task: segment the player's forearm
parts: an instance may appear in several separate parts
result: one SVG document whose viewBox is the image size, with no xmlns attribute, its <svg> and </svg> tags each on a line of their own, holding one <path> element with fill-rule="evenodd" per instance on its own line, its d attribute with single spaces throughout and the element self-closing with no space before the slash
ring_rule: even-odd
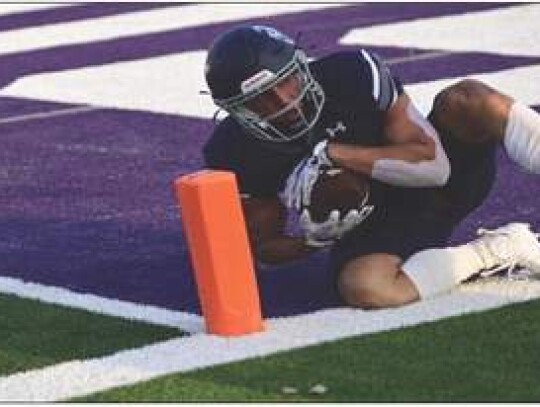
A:
<svg viewBox="0 0 540 407">
<path fill-rule="evenodd" d="M 281 264 L 300 259 L 317 250 L 314 248 L 305 244 L 305 240 L 301 237 L 283 236 L 274 237 L 263 242 L 259 242 L 255 247 L 255 254 L 258 261 L 267 264 Z"/>
<path fill-rule="evenodd" d="M 422 143 L 414 143 L 376 147 L 368 147 L 339 143 L 328 143 L 328 154 L 330 159 L 339 166 L 369 175 L 371 175 L 375 162 L 382 159 L 391 159 L 414 163 L 426 160 L 430 160 L 434 158 L 433 148 Z"/>
<path fill-rule="evenodd" d="M 330 159 L 338 165 L 368 175 L 377 180 L 394 185 L 412 187 L 439 186 L 445 184 L 450 174 L 449 162 L 444 151 L 440 145 L 429 140 L 425 142 L 415 142 L 377 147 L 366 147 L 349 145 L 337 143 L 329 143 L 328 152 Z"/>
</svg>

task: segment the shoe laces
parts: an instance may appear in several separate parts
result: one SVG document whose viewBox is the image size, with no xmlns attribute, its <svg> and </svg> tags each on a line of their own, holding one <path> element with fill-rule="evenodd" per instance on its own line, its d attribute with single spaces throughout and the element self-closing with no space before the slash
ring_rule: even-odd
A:
<svg viewBox="0 0 540 407">
<path fill-rule="evenodd" d="M 496 274 L 502 270 L 507 269 L 506 273 L 506 277 L 510 280 L 522 280 L 528 278 L 529 274 L 524 268 L 518 265 L 518 261 L 515 255 L 515 251 L 510 250 L 509 252 L 512 253 L 507 261 L 502 263 L 498 266 L 480 272 L 480 277 L 488 277 L 492 276 Z M 504 235 L 508 236 L 508 233 L 505 233 L 499 230 L 491 230 L 483 228 L 479 228 L 477 231 L 477 235 L 481 236 L 488 235 Z M 533 233 L 538 240 L 540 237 L 540 233 Z M 521 270 L 525 271 L 522 274 Z"/>
</svg>

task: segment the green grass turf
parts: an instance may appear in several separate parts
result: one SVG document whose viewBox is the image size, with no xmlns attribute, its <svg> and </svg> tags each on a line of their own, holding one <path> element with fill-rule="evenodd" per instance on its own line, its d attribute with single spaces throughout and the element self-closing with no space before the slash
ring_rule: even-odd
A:
<svg viewBox="0 0 540 407">
<path fill-rule="evenodd" d="M 540 300 L 393 331 L 347 339 L 261 358 L 180 374 L 170 375 L 137 385 L 119 388 L 80 399 L 84 401 L 197 402 L 279 401 L 342 402 L 513 402 L 540 401 Z M 310 395 L 307 390 L 316 383 L 323 383 L 329 390 L 323 395 Z M 295 386 L 300 392 L 296 395 L 285 395 L 281 393 L 282 386 Z"/>
<path fill-rule="evenodd" d="M 0 295 L 0 376 L 74 359 L 83 359 L 111 354 L 118 350 L 140 346 L 173 337 L 182 336 L 181 332 L 175 329 L 135 322 L 47 304 L 6 295 Z"/>
</svg>

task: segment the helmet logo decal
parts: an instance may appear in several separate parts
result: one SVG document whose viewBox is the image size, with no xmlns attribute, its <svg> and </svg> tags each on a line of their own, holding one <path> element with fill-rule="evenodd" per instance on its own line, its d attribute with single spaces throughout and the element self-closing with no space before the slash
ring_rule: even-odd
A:
<svg viewBox="0 0 540 407">
<path fill-rule="evenodd" d="M 294 41 L 289 37 L 277 30 L 271 27 L 259 25 L 253 25 L 252 29 L 260 33 L 260 32 L 264 32 L 265 33 L 272 38 L 276 39 L 277 40 L 286 42 L 294 45 Z"/>
<path fill-rule="evenodd" d="M 259 89 L 265 85 L 273 81 L 276 77 L 276 75 L 270 71 L 266 69 L 260 71 L 254 75 L 247 79 L 241 82 L 241 90 L 243 94 L 245 94 L 253 91 Z"/>
</svg>

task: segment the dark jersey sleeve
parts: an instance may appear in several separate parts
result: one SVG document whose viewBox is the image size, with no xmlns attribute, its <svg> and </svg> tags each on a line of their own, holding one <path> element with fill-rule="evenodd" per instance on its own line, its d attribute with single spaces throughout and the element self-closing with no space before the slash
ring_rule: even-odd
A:
<svg viewBox="0 0 540 407">
<path fill-rule="evenodd" d="M 392 107 L 403 90 L 400 81 L 392 75 L 389 68 L 378 56 L 363 49 L 339 51 L 316 60 L 310 66 L 314 75 L 324 90 L 326 97 L 325 105 L 318 128 L 323 129 L 317 133 L 319 139 L 328 137 L 328 128 L 333 132 L 339 122 L 346 126 L 346 131 L 330 135 L 337 141 L 368 146 L 377 146 L 385 143 L 383 130 L 386 111 Z"/>
<path fill-rule="evenodd" d="M 400 81 L 392 75 L 388 66 L 379 56 L 374 53 L 362 49 L 360 52 L 361 61 L 368 65 L 372 83 L 371 84 L 372 96 L 377 108 L 381 111 L 386 111 L 394 104 L 398 96 L 403 93 L 403 87 Z"/>
</svg>

